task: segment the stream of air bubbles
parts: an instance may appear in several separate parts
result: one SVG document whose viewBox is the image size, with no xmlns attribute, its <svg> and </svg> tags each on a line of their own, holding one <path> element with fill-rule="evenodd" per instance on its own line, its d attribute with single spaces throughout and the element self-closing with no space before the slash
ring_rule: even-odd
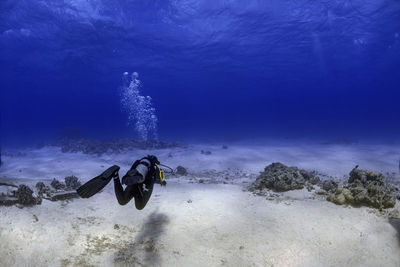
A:
<svg viewBox="0 0 400 267">
<path fill-rule="evenodd" d="M 149 96 L 143 96 L 140 91 L 142 87 L 141 82 L 138 78 L 139 76 L 138 72 L 133 72 L 130 76 L 128 72 L 123 73 L 123 85 L 121 89 L 121 105 L 123 112 L 127 114 L 127 126 L 133 127 L 140 139 L 145 140 L 157 140 L 158 136 L 157 131 L 157 126 L 158 120 L 156 115 L 156 111 L 152 104 L 152 98 Z"/>
</svg>

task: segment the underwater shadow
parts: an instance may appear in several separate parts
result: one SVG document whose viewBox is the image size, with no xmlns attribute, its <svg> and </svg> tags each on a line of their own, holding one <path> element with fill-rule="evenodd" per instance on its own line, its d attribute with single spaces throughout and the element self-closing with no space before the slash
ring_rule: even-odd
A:
<svg viewBox="0 0 400 267">
<path fill-rule="evenodd" d="M 389 223 L 394 227 L 397 232 L 397 236 L 399 244 L 400 244 L 400 218 L 395 218 L 393 219 L 389 219 Z"/>
<path fill-rule="evenodd" d="M 165 232 L 167 224 L 170 222 L 169 218 L 166 214 L 155 211 L 149 215 L 147 219 L 144 223 L 139 233 L 135 238 L 133 242 L 128 244 L 125 248 L 120 249 L 117 253 L 114 259 L 114 263 L 121 263 L 128 266 L 135 265 L 140 265 L 161 266 L 161 259 L 159 251 L 157 247 L 157 243 L 162 234 Z"/>
</svg>

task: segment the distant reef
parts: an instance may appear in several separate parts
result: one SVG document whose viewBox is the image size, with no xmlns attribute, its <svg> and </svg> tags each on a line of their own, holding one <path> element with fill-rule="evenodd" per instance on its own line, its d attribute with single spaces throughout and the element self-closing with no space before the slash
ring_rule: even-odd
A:
<svg viewBox="0 0 400 267">
<path fill-rule="evenodd" d="M 120 153 L 126 151 L 137 149 L 164 149 L 176 147 L 185 147 L 185 145 L 181 143 L 174 142 L 173 143 L 155 140 L 148 140 L 122 139 L 118 139 L 107 141 L 102 141 L 87 139 L 86 138 L 76 139 L 65 138 L 56 141 L 39 144 L 37 148 L 41 148 L 45 146 L 55 146 L 60 147 L 62 152 L 67 153 L 81 152 L 85 154 L 91 154 L 100 155 L 108 153 Z"/>
</svg>

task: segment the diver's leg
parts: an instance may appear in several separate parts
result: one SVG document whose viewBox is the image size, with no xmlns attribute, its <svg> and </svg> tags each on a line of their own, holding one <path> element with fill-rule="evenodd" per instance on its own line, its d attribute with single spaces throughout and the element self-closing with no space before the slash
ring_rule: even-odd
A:
<svg viewBox="0 0 400 267">
<path fill-rule="evenodd" d="M 126 204 L 133 198 L 136 191 L 134 186 L 131 185 L 126 187 L 126 189 L 124 190 L 121 184 L 119 177 L 115 177 L 117 178 L 114 178 L 114 184 L 115 194 L 119 204 L 121 205 L 125 205 Z"/>
<path fill-rule="evenodd" d="M 150 183 L 149 185 L 143 184 L 139 184 L 137 185 L 137 189 L 138 193 L 134 194 L 135 200 L 135 206 L 138 210 L 142 210 L 146 205 L 150 198 L 153 190 L 154 184 L 155 183 Z"/>
</svg>

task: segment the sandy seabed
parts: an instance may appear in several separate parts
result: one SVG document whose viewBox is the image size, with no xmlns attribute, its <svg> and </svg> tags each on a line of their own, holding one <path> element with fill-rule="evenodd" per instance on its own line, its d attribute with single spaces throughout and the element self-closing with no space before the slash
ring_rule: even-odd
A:
<svg viewBox="0 0 400 267">
<path fill-rule="evenodd" d="M 28 150 L 4 157 L 5 164 L 0 170 L 0 178 L 24 178 L 27 183 L 75 175 L 86 181 L 114 163 L 121 166 L 121 174 L 127 170 L 134 159 L 150 153 L 158 155 L 160 160 L 172 166 L 182 165 L 201 176 L 201 171 L 212 170 L 221 171 L 230 168 L 231 172 L 242 171 L 249 175 L 226 183 L 208 183 L 199 183 L 184 176 L 170 179 L 166 188 L 156 185 L 153 195 L 144 210 L 136 210 L 132 202 L 123 207 L 117 204 L 111 184 L 102 192 L 89 199 L 77 199 L 55 202 L 44 200 L 41 206 L 27 207 L 0 207 L 0 266 L 400 266 L 400 247 L 399 228 L 392 222 L 366 208 L 342 207 L 323 200 L 305 190 L 296 190 L 270 200 L 260 196 L 255 196 L 244 189 L 267 164 L 277 161 L 307 169 L 313 169 L 339 178 L 348 173 L 355 164 L 371 170 L 393 172 L 397 171 L 399 149 L 393 146 L 351 145 L 258 146 L 232 145 L 225 151 L 218 146 L 193 145 L 186 148 L 175 148 L 170 150 L 136 151 L 115 155 L 92 156 L 79 153 L 61 153 L 58 148 L 46 148 L 38 150 Z M 211 155 L 200 155 L 200 149 L 211 150 Z"/>
</svg>

